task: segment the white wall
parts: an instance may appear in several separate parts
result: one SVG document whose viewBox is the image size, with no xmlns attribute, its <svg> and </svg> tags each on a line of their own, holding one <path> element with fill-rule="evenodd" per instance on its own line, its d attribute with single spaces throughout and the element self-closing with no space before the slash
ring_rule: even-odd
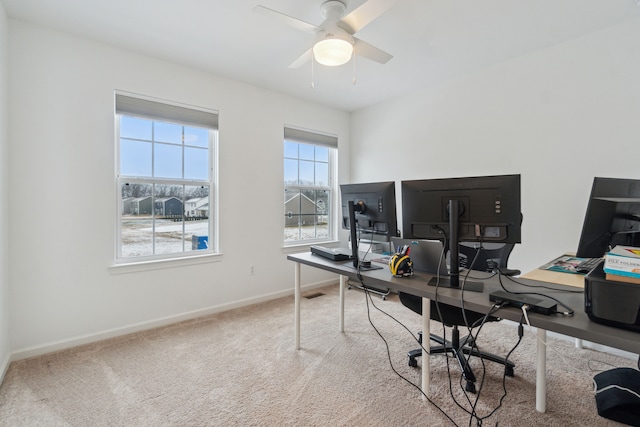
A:
<svg viewBox="0 0 640 427">
<path fill-rule="evenodd" d="M 194 70 L 14 20 L 10 20 L 10 108 L 11 112 L 10 151 L 12 192 L 10 197 L 11 231 L 11 343 L 15 359 L 138 328 L 281 295 L 293 293 L 293 267 L 282 248 L 282 139 L 284 123 L 339 135 L 341 174 L 347 177 L 349 132 L 348 114 Z M 112 274 L 109 269 L 114 259 L 116 212 L 114 170 L 114 139 L 113 90 L 123 90 L 218 110 L 220 114 L 219 148 L 220 166 L 220 249 L 224 254 L 220 262 L 125 274 Z M 307 284 L 336 280 L 333 276 L 305 269 L 303 279 Z M 255 275 L 249 275 L 249 265 L 255 265 Z"/>
<path fill-rule="evenodd" d="M 522 178 L 523 243 L 515 249 L 510 260 L 510 267 L 528 271 L 565 252 L 576 250 L 593 177 L 602 176 L 640 179 L 639 159 L 640 147 L 640 20 L 635 20 L 488 68 L 467 76 L 435 86 L 418 88 L 413 93 L 353 114 L 351 141 L 352 156 L 351 175 L 353 181 L 414 179 L 520 173 Z"/>
<path fill-rule="evenodd" d="M 9 251 L 8 236 L 9 231 L 8 224 L 8 211 L 7 207 L 9 202 L 8 189 L 8 170 L 9 166 L 8 151 L 8 102 L 7 98 L 8 88 L 8 23 L 3 4 L 0 2 L 0 384 L 8 366 L 10 355 L 9 296 L 9 288 L 8 255 Z"/>
</svg>

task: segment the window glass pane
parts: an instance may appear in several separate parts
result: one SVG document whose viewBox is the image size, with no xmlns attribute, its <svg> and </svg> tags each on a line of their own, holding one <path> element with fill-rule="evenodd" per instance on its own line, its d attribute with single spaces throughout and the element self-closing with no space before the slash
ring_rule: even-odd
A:
<svg viewBox="0 0 640 427">
<path fill-rule="evenodd" d="M 285 188 L 284 195 L 284 227 L 285 241 L 295 241 L 299 240 L 299 228 L 300 196 L 299 191 Z"/>
<path fill-rule="evenodd" d="M 177 124 L 163 122 L 159 122 L 155 121 L 154 124 L 154 141 L 164 142 L 176 144 L 182 144 L 182 126 Z"/>
<path fill-rule="evenodd" d="M 306 161 L 299 161 L 299 181 L 301 185 L 313 185 L 314 181 L 314 162 Z"/>
<path fill-rule="evenodd" d="M 298 144 L 293 142 L 288 141 L 284 141 L 284 157 L 287 158 L 298 158 Z"/>
<path fill-rule="evenodd" d="M 284 161 L 284 180 L 285 184 L 289 185 L 293 185 L 298 184 L 298 160 L 286 159 Z"/>
<path fill-rule="evenodd" d="M 155 185 L 156 194 L 154 201 L 155 231 L 155 254 L 169 254 L 182 252 L 184 247 L 183 236 L 184 221 L 182 221 L 183 205 L 183 195 L 182 186 L 170 185 Z"/>
<path fill-rule="evenodd" d="M 171 178 L 182 178 L 182 147 L 178 146 L 163 144 L 155 144 L 154 149 L 154 177 Z"/>
<path fill-rule="evenodd" d="M 303 238 L 312 238 L 315 236 L 314 229 L 314 225 L 315 215 L 307 214 L 300 214 L 300 223 L 303 235 Z"/>
<path fill-rule="evenodd" d="M 208 149 L 185 147 L 184 152 L 184 165 L 185 169 L 184 176 L 185 179 L 194 179 L 205 180 L 209 178 L 209 164 Z"/>
<path fill-rule="evenodd" d="M 329 182 L 329 168 L 327 163 L 315 163 L 315 185 L 324 186 L 328 186 Z"/>
<path fill-rule="evenodd" d="M 329 199 L 330 192 L 325 190 L 318 190 L 316 194 L 316 238 L 326 238 L 330 237 L 329 228 L 330 198 Z"/>
<path fill-rule="evenodd" d="M 149 255 L 153 254 L 153 247 L 152 186 L 143 184 L 134 184 L 124 183 L 121 189 L 122 205 L 121 220 L 121 251 L 123 257 L 128 257 Z"/>
<path fill-rule="evenodd" d="M 148 217 L 132 218 L 123 217 L 121 226 L 122 230 L 121 243 L 122 241 L 122 257 L 133 257 L 144 256 L 153 254 L 153 219 Z"/>
<path fill-rule="evenodd" d="M 185 186 L 185 233 L 184 238 L 186 251 L 209 249 L 209 223 L 210 219 L 209 188 L 200 186 Z"/>
<path fill-rule="evenodd" d="M 122 116 L 120 122 L 120 136 L 124 138 L 151 140 L 152 138 L 152 120 L 151 120 L 128 116 Z"/>
<path fill-rule="evenodd" d="M 120 139 L 120 175 L 129 176 L 146 177 L 150 177 L 152 172 L 152 144 L 148 142 L 143 142 L 126 139 Z"/>
<path fill-rule="evenodd" d="M 184 129 L 184 144 L 188 146 L 207 148 L 209 147 L 209 130 L 204 128 L 185 126 Z"/>
<path fill-rule="evenodd" d="M 183 211 L 183 204 L 182 200 L 183 196 L 182 191 L 182 186 L 156 184 L 155 187 L 154 214 L 158 217 L 170 217 L 181 216 Z"/>
<path fill-rule="evenodd" d="M 315 225 L 316 219 L 316 190 L 303 190 L 293 193 L 292 197 L 288 201 L 285 214 L 285 220 L 288 225 L 289 229 L 285 235 L 290 241 L 312 239 L 316 237 Z"/>
<path fill-rule="evenodd" d="M 313 145 L 305 144 L 299 144 L 299 155 L 300 159 L 310 160 L 314 160 L 314 147 Z"/>
<path fill-rule="evenodd" d="M 324 162 L 328 162 L 329 160 L 329 149 L 328 147 L 316 146 L 315 149 L 315 160 L 317 161 Z"/>
<path fill-rule="evenodd" d="M 208 187 L 196 186 L 185 186 L 185 195 L 186 199 L 185 204 L 185 216 L 191 220 L 200 220 L 209 218 L 209 191 Z M 207 235 L 209 231 L 206 231 L 199 234 Z"/>
</svg>

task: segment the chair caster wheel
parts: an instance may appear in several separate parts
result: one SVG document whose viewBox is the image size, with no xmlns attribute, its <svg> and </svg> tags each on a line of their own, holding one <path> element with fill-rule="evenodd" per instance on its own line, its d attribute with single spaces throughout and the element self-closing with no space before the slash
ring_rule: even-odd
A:
<svg viewBox="0 0 640 427">
<path fill-rule="evenodd" d="M 409 366 L 412 367 L 417 367 L 417 360 L 414 358 L 409 358 L 408 363 Z"/>
<path fill-rule="evenodd" d="M 505 366 L 505 375 L 509 377 L 514 377 L 514 368 L 510 366 Z"/>
<path fill-rule="evenodd" d="M 466 385 L 465 390 L 468 392 L 472 393 L 476 393 L 476 389 L 475 384 L 471 382 L 467 382 Z"/>
</svg>

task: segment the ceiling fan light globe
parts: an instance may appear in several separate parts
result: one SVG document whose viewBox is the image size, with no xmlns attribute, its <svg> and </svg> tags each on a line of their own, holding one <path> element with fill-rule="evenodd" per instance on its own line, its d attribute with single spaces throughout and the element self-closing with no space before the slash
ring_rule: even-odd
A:
<svg viewBox="0 0 640 427">
<path fill-rule="evenodd" d="M 313 50 L 314 57 L 317 62 L 323 65 L 330 66 L 338 66 L 349 62 L 353 53 L 353 45 L 347 41 L 339 38 L 328 38 L 319 41 L 314 45 Z"/>
</svg>

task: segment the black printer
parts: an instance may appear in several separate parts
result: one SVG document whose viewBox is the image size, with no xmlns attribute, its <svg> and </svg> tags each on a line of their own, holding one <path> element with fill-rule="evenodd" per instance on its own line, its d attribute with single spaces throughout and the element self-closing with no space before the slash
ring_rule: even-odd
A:
<svg viewBox="0 0 640 427">
<path fill-rule="evenodd" d="M 620 328 L 628 329 L 640 332 L 640 284 L 629 283 L 607 280 L 603 268 L 604 262 L 602 262 L 585 277 L 585 287 L 584 291 L 585 301 L 585 312 L 591 320 L 603 324 Z"/>
</svg>

